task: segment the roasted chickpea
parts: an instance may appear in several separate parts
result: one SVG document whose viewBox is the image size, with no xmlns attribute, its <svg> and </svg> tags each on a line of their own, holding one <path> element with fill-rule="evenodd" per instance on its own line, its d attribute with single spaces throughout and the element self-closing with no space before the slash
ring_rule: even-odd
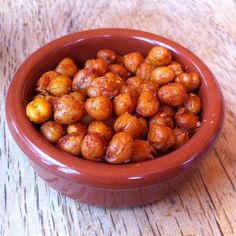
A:
<svg viewBox="0 0 236 236">
<path fill-rule="evenodd" d="M 86 99 L 84 95 L 81 93 L 77 91 L 73 91 L 75 92 L 71 92 L 69 95 L 73 97 L 75 99 L 81 102 L 85 102 Z"/>
<path fill-rule="evenodd" d="M 201 111 L 201 101 L 200 97 L 192 93 L 191 92 L 188 96 L 188 97 L 184 105 L 185 109 L 186 108 L 190 111 L 197 114 L 198 113 Z"/>
<path fill-rule="evenodd" d="M 125 79 L 127 78 L 128 74 L 128 72 L 125 67 L 122 66 L 118 64 L 113 64 L 109 65 L 109 67 L 110 71 L 122 78 Z"/>
<path fill-rule="evenodd" d="M 106 49 L 102 49 L 98 51 L 97 54 L 97 58 L 102 58 L 107 64 L 111 64 L 115 62 L 117 58 L 117 56 L 116 52 L 112 51 L 114 50 Z"/>
<path fill-rule="evenodd" d="M 160 105 L 158 111 L 159 112 L 163 112 L 167 114 L 170 118 L 174 119 L 175 115 L 176 112 L 174 108 L 166 105 Z"/>
<path fill-rule="evenodd" d="M 190 111 L 185 108 L 180 108 L 177 112 L 175 116 L 175 120 L 176 126 L 187 131 L 191 133 L 198 127 L 198 118 L 196 114 Z"/>
<path fill-rule="evenodd" d="M 91 133 L 96 133 L 103 137 L 107 141 L 105 142 L 109 142 L 111 140 L 112 136 L 113 132 L 112 134 L 112 129 L 104 123 L 101 121 L 94 121 L 89 125 L 88 130 Z"/>
<path fill-rule="evenodd" d="M 60 97 L 61 96 L 70 93 L 70 92 L 72 88 L 72 79 L 71 81 L 70 77 L 63 75 L 59 75 L 59 76 L 52 78 L 49 83 L 47 89 L 52 95 Z"/>
<path fill-rule="evenodd" d="M 142 117 L 138 117 L 139 125 L 139 133 L 138 137 L 141 138 L 146 138 L 146 137 L 148 130 L 148 125 L 146 119 Z"/>
<path fill-rule="evenodd" d="M 114 111 L 117 116 L 119 116 L 127 112 L 131 113 L 134 109 L 135 108 L 135 104 L 132 99 L 131 95 L 127 93 L 122 93 L 124 94 L 118 94 L 120 95 L 116 96 L 113 102 L 114 107 Z"/>
<path fill-rule="evenodd" d="M 136 90 L 130 86 L 125 85 L 123 86 L 122 87 L 120 91 L 121 94 L 129 94 L 134 104 L 136 105 L 138 96 L 138 94 L 137 90 Z"/>
<path fill-rule="evenodd" d="M 137 76 L 144 80 L 149 80 L 152 72 L 154 69 L 154 67 L 150 64 L 151 63 L 143 62 L 137 70 L 136 75 Z"/>
<path fill-rule="evenodd" d="M 68 125 L 67 129 L 67 133 L 69 134 L 71 133 L 75 133 L 84 134 L 84 135 L 86 134 L 88 130 L 87 126 L 80 122 L 78 122 Z"/>
<path fill-rule="evenodd" d="M 88 114 L 93 118 L 97 120 L 104 120 L 108 118 L 111 115 L 112 111 L 112 104 L 110 100 L 107 97 L 103 96 L 97 96 L 99 97 L 91 98 L 87 99 L 86 103 L 85 104 L 85 108 Z"/>
<path fill-rule="evenodd" d="M 171 62 L 172 56 L 171 58 L 171 54 L 168 49 L 165 48 L 160 46 L 154 46 L 149 52 L 147 57 L 147 61 L 151 63 L 152 65 L 156 67 L 159 66 L 163 66 L 167 65 Z"/>
<path fill-rule="evenodd" d="M 138 98 L 136 110 L 136 112 L 140 115 L 144 117 L 149 117 L 154 115 L 157 113 L 159 105 L 159 102 L 155 94 L 151 92 L 145 91 L 143 91 Z"/>
<path fill-rule="evenodd" d="M 144 91 L 148 91 L 151 92 L 155 94 L 157 94 L 159 87 L 158 83 L 155 81 L 154 81 L 148 80 L 150 81 L 144 81 L 141 85 L 139 91 L 140 93 Z"/>
<path fill-rule="evenodd" d="M 49 72 L 45 72 L 37 81 L 36 86 L 36 91 L 44 94 L 47 94 L 48 90 L 47 92 L 47 87 L 51 79 L 57 77 L 59 74 L 57 72 L 53 71 L 47 71 Z"/>
<path fill-rule="evenodd" d="M 140 140 L 141 139 L 136 139 L 135 141 L 134 139 L 133 152 L 131 159 L 131 162 L 140 162 L 152 159 L 155 157 L 155 150 L 150 144 L 148 141 Z"/>
<path fill-rule="evenodd" d="M 134 76 L 136 77 L 132 77 L 128 79 L 127 78 L 126 84 L 132 88 L 137 91 L 139 91 L 140 87 L 143 82 L 143 81 L 140 77 Z"/>
<path fill-rule="evenodd" d="M 64 134 L 64 130 L 62 125 L 57 123 L 54 121 L 47 121 L 41 125 L 40 130 L 41 134 L 50 142 L 56 144 L 63 135 Z"/>
<path fill-rule="evenodd" d="M 175 128 L 173 131 L 175 136 L 176 141 L 175 146 L 175 148 L 177 148 L 181 146 L 186 143 L 189 139 L 188 131 L 187 133 L 186 131 L 179 128 Z"/>
<path fill-rule="evenodd" d="M 174 127 L 174 123 L 171 117 L 169 117 L 169 115 L 167 113 L 163 112 L 158 112 L 157 114 L 150 119 L 150 126 L 154 124 L 163 125 L 170 127 L 172 130 Z"/>
<path fill-rule="evenodd" d="M 163 125 L 153 124 L 150 128 L 148 134 L 148 141 L 159 151 L 167 151 L 173 148 L 175 144 L 175 136 L 173 130 L 167 126 Z"/>
<path fill-rule="evenodd" d="M 99 77 L 93 80 L 90 87 L 88 88 L 87 93 L 89 97 L 96 97 L 102 95 L 107 97 L 110 99 L 118 95 L 122 86 L 124 85 L 124 81 L 120 77 L 115 74 L 111 72 L 110 72 L 105 75 L 106 76 L 100 77 Z"/>
<path fill-rule="evenodd" d="M 56 72 L 65 76 L 67 76 L 72 78 L 77 73 L 78 69 L 78 68 L 75 63 L 71 58 L 64 58 L 58 65 L 55 70 Z"/>
<path fill-rule="evenodd" d="M 171 68 L 167 66 L 163 67 L 158 67 L 153 70 L 151 74 L 150 79 L 151 81 L 155 81 L 160 85 L 168 84 L 170 82 L 174 80 L 175 76 L 174 70 Z"/>
<path fill-rule="evenodd" d="M 158 93 L 158 97 L 161 102 L 166 105 L 168 105 L 174 107 L 182 105 L 185 101 L 187 97 L 186 89 L 185 88 L 182 84 L 178 83 L 170 83 L 168 84 L 163 86 L 159 89 Z"/>
<path fill-rule="evenodd" d="M 131 73 L 136 73 L 137 70 L 144 61 L 144 59 L 141 53 L 137 52 L 134 52 L 124 55 L 124 61 L 123 59 L 124 65 L 128 71 L 133 72 Z"/>
<path fill-rule="evenodd" d="M 175 61 L 171 61 L 169 65 L 167 66 L 173 69 L 175 74 L 175 76 L 177 76 L 183 73 L 184 73 L 183 66 L 179 63 Z"/>
<path fill-rule="evenodd" d="M 72 87 L 73 91 L 78 91 L 82 93 L 85 97 L 87 94 L 87 89 L 90 87 L 91 83 L 97 76 L 94 72 L 93 74 L 89 69 L 83 69 L 79 71 L 75 76 L 72 83 Z"/>
<path fill-rule="evenodd" d="M 96 133 L 88 133 L 84 138 L 81 145 L 81 152 L 84 158 L 88 160 L 95 161 L 100 161 L 103 157 L 105 153 L 106 149 L 106 146 L 104 138 L 100 136 Z"/>
<path fill-rule="evenodd" d="M 114 126 L 114 130 L 117 132 L 121 132 L 124 131 L 128 133 L 134 137 L 134 138 L 138 138 L 140 134 L 140 123 L 137 117 L 132 115 L 128 113 L 125 113 L 120 116 L 119 116 L 115 122 Z"/>
<path fill-rule="evenodd" d="M 62 137 L 59 141 L 57 147 L 62 150 L 72 155 L 79 155 L 81 152 L 81 145 L 84 137 L 84 133 L 71 133 Z"/>
<path fill-rule="evenodd" d="M 125 163 L 129 162 L 132 156 L 133 152 L 133 148 L 134 142 L 133 138 L 129 133 L 125 132 L 119 132 L 114 135 L 108 146 L 105 157 L 106 161 L 112 164 L 118 164 Z"/>
<path fill-rule="evenodd" d="M 54 110 L 58 102 L 59 97 L 54 96 L 50 95 L 46 95 L 45 98 L 51 105 L 53 108 Z"/>
<path fill-rule="evenodd" d="M 84 113 L 84 104 L 76 99 L 69 95 L 64 95 L 58 99 L 57 104 L 55 107 L 54 116 L 54 120 L 59 123 L 62 124 L 66 124 L 68 125 L 76 122 L 80 120 L 82 117 Z"/>
<path fill-rule="evenodd" d="M 45 98 L 41 97 L 37 97 L 26 106 L 26 114 L 31 121 L 39 124 L 44 122 L 48 120 L 52 117 L 53 111 L 53 109 L 51 105 Z"/>
<path fill-rule="evenodd" d="M 200 78 L 197 73 L 192 72 L 190 73 L 183 73 L 176 77 L 175 82 L 180 83 L 184 85 L 187 91 L 187 92 L 191 92 L 195 90 L 199 87 L 200 83 Z"/>
<path fill-rule="evenodd" d="M 88 69 L 93 73 L 99 75 L 97 76 L 101 76 L 105 75 L 105 74 L 108 70 L 108 65 L 103 59 L 99 58 L 97 59 L 91 59 L 86 61 L 85 63 L 85 67 L 83 68 Z"/>
</svg>

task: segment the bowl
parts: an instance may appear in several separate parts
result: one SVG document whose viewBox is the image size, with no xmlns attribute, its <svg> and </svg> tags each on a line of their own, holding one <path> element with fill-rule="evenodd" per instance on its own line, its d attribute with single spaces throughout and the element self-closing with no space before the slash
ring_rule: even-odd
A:
<svg viewBox="0 0 236 236">
<path fill-rule="evenodd" d="M 56 190 L 70 197 L 85 203 L 106 207 L 129 207 L 149 203 L 157 200 L 183 183 L 189 176 L 190 171 L 204 158 L 212 147 L 221 130 L 224 114 L 223 98 L 213 74 L 201 60 L 187 49 L 168 39 L 150 33 L 127 29 L 95 29 L 71 34 L 55 40 L 42 47 L 32 54 L 20 67 L 16 73 L 10 85 L 6 100 L 6 117 L 9 129 L 15 141 L 26 155 L 37 174 Z M 189 71 L 193 71 L 201 75 L 201 85 L 199 91 L 202 101 L 201 126 L 192 138 L 180 148 L 160 158 L 140 163 L 116 165 L 93 162 L 75 157 L 59 150 L 43 138 L 26 116 L 25 111 L 26 106 L 32 97 L 36 81 L 40 75 L 49 70 L 54 69 L 61 59 L 68 56 L 72 58 L 79 64 L 83 64 L 86 60 L 94 57 L 99 49 L 110 48 L 121 54 L 138 51 L 145 55 L 154 45 L 162 45 L 171 51 L 173 58 L 187 67 Z"/>
</svg>

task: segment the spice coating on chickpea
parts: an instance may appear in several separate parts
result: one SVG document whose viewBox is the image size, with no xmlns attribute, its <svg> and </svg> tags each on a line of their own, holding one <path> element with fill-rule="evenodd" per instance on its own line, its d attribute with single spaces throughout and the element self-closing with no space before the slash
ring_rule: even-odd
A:
<svg viewBox="0 0 236 236">
<path fill-rule="evenodd" d="M 68 58 L 64 58 L 58 65 L 55 70 L 57 73 L 70 77 L 72 77 L 77 73 L 78 69 L 78 68 L 75 63 L 72 59 L 67 57 Z"/>
<path fill-rule="evenodd" d="M 115 51 L 108 49 L 102 49 L 98 51 L 97 54 L 97 58 L 101 58 L 108 64 L 116 63 L 115 62 L 117 58 L 117 55 Z"/>
<path fill-rule="evenodd" d="M 194 113 L 197 114 L 201 111 L 201 101 L 200 97 L 192 93 L 191 92 L 188 96 L 188 97 L 184 105 L 185 108 Z"/>
<path fill-rule="evenodd" d="M 136 75 L 142 79 L 143 80 L 149 80 L 152 72 L 153 71 L 155 67 L 148 63 L 144 61 L 137 70 Z"/>
<path fill-rule="evenodd" d="M 135 107 L 135 103 L 134 103 L 130 94 L 124 93 L 125 94 L 120 94 L 114 98 L 113 104 L 114 106 L 114 111 L 117 116 L 119 116 L 127 112 L 131 113 L 134 109 Z"/>
<path fill-rule="evenodd" d="M 168 84 L 169 83 L 173 81 L 175 77 L 175 74 L 173 69 L 167 66 L 165 67 L 158 67 L 153 70 L 151 74 L 150 79 L 151 81 L 155 81 L 160 85 Z"/>
<path fill-rule="evenodd" d="M 140 77 L 136 76 L 132 77 L 128 79 L 127 78 L 126 84 L 138 92 L 140 88 L 141 84 L 142 86 L 143 81 Z"/>
<path fill-rule="evenodd" d="M 175 82 L 180 83 L 184 85 L 187 91 L 187 92 L 191 92 L 197 89 L 200 85 L 200 78 L 197 73 L 192 72 L 190 73 L 183 73 L 176 77 Z"/>
<path fill-rule="evenodd" d="M 183 73 L 184 73 L 183 66 L 179 63 L 175 61 L 171 61 L 169 65 L 167 66 L 171 68 L 172 68 L 175 74 L 175 76 L 177 76 Z"/>
<path fill-rule="evenodd" d="M 159 87 L 158 83 L 156 81 L 152 81 L 150 80 L 148 81 L 144 81 L 141 85 L 139 90 L 139 94 L 140 93 L 144 91 L 147 91 L 152 92 L 156 95 L 158 91 Z"/>
<path fill-rule="evenodd" d="M 135 73 L 140 66 L 144 61 L 144 59 L 141 53 L 137 52 L 134 52 L 124 55 L 124 59 L 123 61 L 124 65 L 128 71 L 133 72 L 131 73 Z"/>
<path fill-rule="evenodd" d="M 109 70 L 120 77 L 124 79 L 126 79 L 128 75 L 128 71 L 125 69 L 126 68 L 118 64 L 112 64 L 110 65 L 109 66 Z"/>
<path fill-rule="evenodd" d="M 172 118 L 170 117 L 169 116 L 167 113 L 163 112 L 158 112 L 155 116 L 151 117 L 150 122 L 149 121 L 150 126 L 154 124 L 163 125 L 170 127 L 172 130 L 174 127 L 174 123 Z"/>
<path fill-rule="evenodd" d="M 67 132 L 68 134 L 73 133 L 80 133 L 85 135 L 86 134 L 88 130 L 87 126 L 80 122 L 76 122 L 76 123 L 71 124 L 67 126 Z"/>
<path fill-rule="evenodd" d="M 189 137 L 188 132 L 179 128 L 175 128 L 173 131 L 176 139 L 175 148 L 177 148 L 181 146 L 186 143 L 189 139 Z"/>
<path fill-rule="evenodd" d="M 174 119 L 175 115 L 176 112 L 174 108 L 166 105 L 160 105 L 158 111 L 159 112 L 163 112 L 167 114 L 170 118 Z"/>
<path fill-rule="evenodd" d="M 77 91 L 73 91 L 75 92 L 71 92 L 69 95 L 75 99 L 83 103 L 83 101 L 84 103 L 86 99 L 84 95 L 81 93 Z"/>
<path fill-rule="evenodd" d="M 103 59 L 99 58 L 97 59 L 91 59 L 86 61 L 85 65 L 85 69 L 89 69 L 92 73 L 99 75 L 97 76 L 101 76 L 105 75 L 105 74 L 108 70 L 108 65 Z"/>
</svg>

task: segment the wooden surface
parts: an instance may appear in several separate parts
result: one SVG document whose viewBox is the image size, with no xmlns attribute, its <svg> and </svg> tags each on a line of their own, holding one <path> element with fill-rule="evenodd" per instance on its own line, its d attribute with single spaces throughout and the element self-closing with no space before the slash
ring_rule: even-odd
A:
<svg viewBox="0 0 236 236">
<path fill-rule="evenodd" d="M 0 235 L 8 236 L 17 235 L 61 235 L 65 236 L 72 235 L 194 235 L 236 235 L 236 86 L 236 2 L 228 0 L 190 1 L 127 1 L 95 0 L 87 1 L 79 0 L 69 1 L 39 0 L 35 1 L 25 0 L 0 0 L 0 102 L 1 108 L 0 127 Z M 57 193 L 36 176 L 26 157 L 15 144 L 6 126 L 4 112 L 4 100 L 7 88 L 16 70 L 24 60 L 28 56 L 35 50 L 51 40 L 68 33 L 99 27 L 122 27 L 139 29 L 159 34 L 174 40 L 188 48 L 196 54 L 208 65 L 215 75 L 224 94 L 226 105 L 225 123 L 223 131 L 214 148 L 207 158 L 195 172 L 194 177 L 177 191 L 167 196 L 160 201 L 146 206 L 129 209 L 105 209 L 81 204 Z"/>
</svg>

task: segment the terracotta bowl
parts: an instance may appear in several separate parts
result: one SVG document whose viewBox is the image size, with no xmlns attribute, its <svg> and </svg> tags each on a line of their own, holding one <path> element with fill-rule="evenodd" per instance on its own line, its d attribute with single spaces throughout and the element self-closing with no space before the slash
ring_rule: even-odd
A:
<svg viewBox="0 0 236 236">
<path fill-rule="evenodd" d="M 97 29 L 71 34 L 49 43 L 36 51 L 21 65 L 10 85 L 6 100 L 6 116 L 9 128 L 16 142 L 28 157 L 35 171 L 43 179 L 53 188 L 70 197 L 85 203 L 108 207 L 125 207 L 145 204 L 156 200 L 168 192 L 178 187 L 188 176 L 188 172 L 199 163 L 212 147 L 221 129 L 224 115 L 223 99 L 221 92 L 213 75 L 202 61 L 188 50 L 172 41 L 154 34 L 128 29 Z M 201 119 L 202 123 L 196 134 L 184 145 L 180 148 L 160 158 L 137 164 L 114 165 L 102 163 L 97 163 L 77 158 L 59 150 L 44 139 L 27 118 L 25 112 L 26 105 L 32 97 L 36 81 L 42 73 L 54 68 L 63 57 L 70 56 L 79 64 L 83 64 L 87 59 L 95 57 L 97 50 L 104 48 L 109 48 L 123 54 L 134 51 L 138 51 L 145 55 L 155 45 L 160 45 L 169 49 L 172 53 L 174 59 L 187 66 L 189 71 L 197 72 L 201 77 L 201 86 L 199 91 L 203 104 Z"/>
</svg>

